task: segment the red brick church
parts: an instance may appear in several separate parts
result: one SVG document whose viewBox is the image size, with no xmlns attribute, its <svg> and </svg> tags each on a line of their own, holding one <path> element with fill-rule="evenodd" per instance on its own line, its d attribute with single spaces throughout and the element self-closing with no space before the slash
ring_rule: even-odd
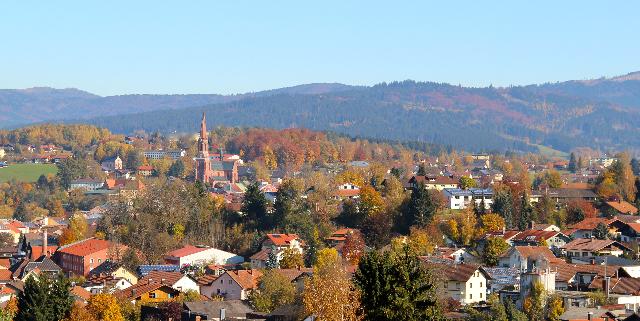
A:
<svg viewBox="0 0 640 321">
<path fill-rule="evenodd" d="M 213 185 L 219 182 L 225 182 L 236 183 L 238 180 L 238 163 L 234 160 L 224 160 L 222 150 L 220 151 L 220 155 L 211 156 L 209 153 L 209 146 L 208 135 L 206 127 L 206 115 L 203 113 L 200 131 L 200 136 L 198 140 L 198 154 L 195 160 L 195 176 L 196 180 Z"/>
</svg>

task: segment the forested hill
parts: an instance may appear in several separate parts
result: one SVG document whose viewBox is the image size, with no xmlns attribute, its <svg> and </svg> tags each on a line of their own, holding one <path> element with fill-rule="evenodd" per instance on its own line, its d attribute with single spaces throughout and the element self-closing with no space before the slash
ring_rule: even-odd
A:
<svg viewBox="0 0 640 321">
<path fill-rule="evenodd" d="M 38 122 L 71 119 L 84 119 L 101 116 L 118 115 L 156 110 L 175 109 L 219 103 L 229 102 L 249 97 L 261 97 L 278 94 L 317 94 L 347 90 L 355 87 L 333 83 L 317 83 L 246 94 L 232 95 L 199 94 L 187 95 L 123 95 L 103 97 L 76 89 L 57 89 L 44 87 L 25 89 L 0 89 L 0 128 L 4 128 Z"/>
<path fill-rule="evenodd" d="M 194 132 L 198 127 L 201 112 L 206 111 L 210 125 L 245 126 L 257 126 L 277 128 L 302 127 L 318 130 L 328 130 L 358 136 L 399 140 L 413 140 L 424 141 L 477 151 L 514 149 L 528 151 L 536 150 L 541 145 L 565 151 L 578 147 L 590 147 L 596 149 L 640 149 L 640 80 L 616 80 L 577 81 L 533 86 L 501 88 L 469 88 L 445 84 L 405 81 L 314 95 L 279 94 L 262 97 L 250 97 L 231 102 L 176 110 L 147 112 L 119 117 L 102 117 L 89 120 L 92 124 L 106 127 L 116 132 L 129 133 L 137 129 L 166 132 Z"/>
</svg>

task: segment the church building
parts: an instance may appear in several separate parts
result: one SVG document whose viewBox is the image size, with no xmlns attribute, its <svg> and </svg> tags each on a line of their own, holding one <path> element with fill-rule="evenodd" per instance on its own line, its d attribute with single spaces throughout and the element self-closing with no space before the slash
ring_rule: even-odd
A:
<svg viewBox="0 0 640 321">
<path fill-rule="evenodd" d="M 195 160 L 195 176 L 196 180 L 213 185 L 216 183 L 221 182 L 236 183 L 238 180 L 238 165 L 237 160 L 224 160 L 222 149 L 220 151 L 220 155 L 209 155 L 209 146 L 208 135 L 206 125 L 206 115 L 203 113 L 200 131 L 200 136 L 198 140 L 198 154 Z"/>
</svg>

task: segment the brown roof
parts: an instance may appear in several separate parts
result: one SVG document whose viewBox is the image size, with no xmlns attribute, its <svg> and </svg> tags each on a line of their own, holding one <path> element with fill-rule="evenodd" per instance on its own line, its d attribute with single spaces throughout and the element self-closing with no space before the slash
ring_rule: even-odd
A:
<svg viewBox="0 0 640 321">
<path fill-rule="evenodd" d="M 262 250 L 254 254 L 250 257 L 251 260 L 255 260 L 266 261 L 268 258 L 268 256 L 271 251 L 271 249 L 267 248 L 266 249 L 262 249 Z"/>
<path fill-rule="evenodd" d="M 558 261 L 551 264 L 552 269 L 557 272 L 556 276 L 556 280 L 563 282 L 568 282 L 574 277 L 576 273 L 590 273 L 595 274 L 599 276 L 604 276 L 606 270 L 607 276 L 614 276 L 619 267 L 610 265 L 606 266 L 602 265 L 580 264 L 569 264 L 563 261 Z"/>
<path fill-rule="evenodd" d="M 352 197 L 356 196 L 360 194 L 360 189 L 339 189 L 336 191 L 336 195 L 340 197 Z"/>
<path fill-rule="evenodd" d="M 611 293 L 631 295 L 636 295 L 640 294 L 640 278 L 622 277 L 620 278 L 611 278 L 610 280 L 609 289 Z M 589 286 L 589 289 L 600 290 L 604 289 L 602 276 L 594 278 Z"/>
<path fill-rule="evenodd" d="M 577 250 L 594 252 L 595 251 L 599 251 L 605 248 L 613 245 L 621 248 L 625 250 L 630 250 L 625 246 L 617 241 L 609 240 L 587 239 L 579 238 L 575 239 L 561 247 L 566 250 Z"/>
<path fill-rule="evenodd" d="M 71 293 L 76 296 L 86 301 L 88 301 L 91 296 L 91 293 L 80 286 L 75 285 L 71 290 Z"/>
<path fill-rule="evenodd" d="M 203 275 L 197 279 L 197 282 L 199 286 L 204 286 L 212 284 L 215 280 L 217 280 L 219 276 L 213 275 Z"/>
<path fill-rule="evenodd" d="M 592 230 L 596 228 L 598 224 L 603 223 L 608 226 L 610 224 L 617 220 L 616 218 L 611 219 L 603 218 L 586 218 L 581 221 L 577 223 L 570 226 L 569 227 L 570 229 L 585 230 Z"/>
<path fill-rule="evenodd" d="M 563 234 L 560 232 L 554 231 L 532 230 L 526 230 L 516 235 L 513 239 L 515 241 L 524 241 L 539 242 L 543 240 L 548 240 L 554 237 L 558 234 Z"/>
<path fill-rule="evenodd" d="M 624 214 L 636 214 L 638 213 L 638 209 L 636 207 L 629 203 L 621 200 L 622 201 L 610 201 L 605 203 L 617 211 Z"/>
<path fill-rule="evenodd" d="M 550 262 L 555 262 L 562 259 L 556 258 L 552 251 L 548 247 L 544 246 L 513 246 L 513 250 L 519 252 L 522 258 L 528 258 L 534 255 L 541 255 Z M 512 251 L 507 251 L 503 256 L 507 255 Z"/>
<path fill-rule="evenodd" d="M 160 282 L 164 284 L 172 286 L 181 279 L 184 275 L 180 272 L 158 271 L 150 271 L 146 276 L 141 279 L 141 281 L 147 281 Z"/>
<path fill-rule="evenodd" d="M 435 271 L 437 274 L 445 276 L 447 280 L 453 281 L 466 282 L 469 280 L 476 271 L 480 271 L 488 280 L 490 277 L 479 265 L 473 264 L 458 264 L 440 263 L 426 262 L 427 267 Z"/>
<path fill-rule="evenodd" d="M 276 269 L 275 271 L 280 274 L 286 277 L 289 281 L 293 281 L 297 278 L 304 274 L 309 274 L 313 272 L 313 268 L 303 268 L 299 269 Z"/>
<path fill-rule="evenodd" d="M 227 271 L 226 273 L 237 283 L 244 289 L 252 289 L 256 288 L 258 284 L 258 279 L 264 274 L 255 268 L 251 270 L 245 270 Z"/>
<path fill-rule="evenodd" d="M 176 293 L 180 292 L 173 289 L 169 286 L 160 282 L 154 282 L 156 281 L 148 282 L 138 282 L 137 284 L 125 289 L 115 292 L 114 295 L 121 298 L 131 299 L 129 300 L 135 299 L 141 296 L 142 294 L 150 292 L 164 287 L 168 292 Z"/>
</svg>

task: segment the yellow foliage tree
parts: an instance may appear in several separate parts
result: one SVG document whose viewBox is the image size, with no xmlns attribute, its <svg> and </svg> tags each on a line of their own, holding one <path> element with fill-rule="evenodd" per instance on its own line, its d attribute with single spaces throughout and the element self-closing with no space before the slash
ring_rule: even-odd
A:
<svg viewBox="0 0 640 321">
<path fill-rule="evenodd" d="M 86 309 L 100 321 L 125 321 L 123 317 L 117 299 L 113 295 L 109 294 L 98 294 L 91 297 L 88 302 Z"/>
<path fill-rule="evenodd" d="M 279 263 L 281 269 L 292 269 L 297 268 L 304 267 L 304 258 L 301 252 L 293 248 L 288 248 L 284 250 L 284 251 L 281 259 Z"/>
<path fill-rule="evenodd" d="M 318 252 L 318 259 L 314 269 L 313 276 L 306 281 L 303 296 L 303 301 L 306 312 L 315 316 L 318 321 L 329 321 L 360 320 L 357 312 L 360 306 L 359 301 L 359 295 L 352 284 L 349 276 L 342 265 L 337 252 L 335 249 L 323 249 Z"/>
<path fill-rule="evenodd" d="M 481 219 L 482 225 L 486 231 L 492 232 L 495 231 L 500 231 L 506 226 L 504 220 L 499 214 L 495 213 L 489 213 L 491 214 L 486 214 L 481 216 Z"/>
<path fill-rule="evenodd" d="M 79 303 L 75 303 L 71 309 L 69 317 L 66 318 L 62 321 L 98 321 L 94 315 L 94 314 L 84 307 Z"/>
</svg>

